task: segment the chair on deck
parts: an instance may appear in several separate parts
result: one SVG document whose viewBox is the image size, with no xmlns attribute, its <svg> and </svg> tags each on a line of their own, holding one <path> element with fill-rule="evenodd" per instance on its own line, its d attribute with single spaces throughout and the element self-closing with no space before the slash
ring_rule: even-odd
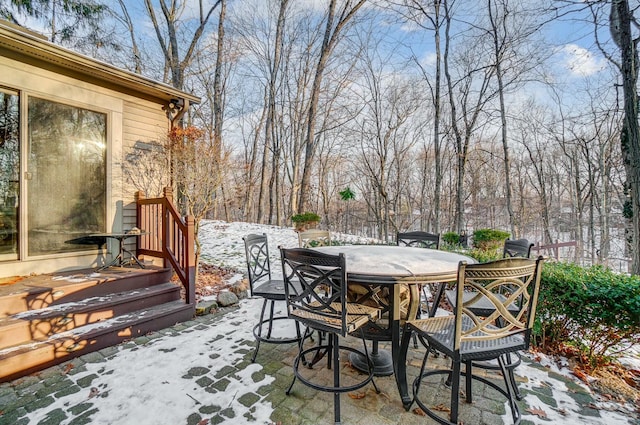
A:
<svg viewBox="0 0 640 425">
<path fill-rule="evenodd" d="M 324 246 L 331 246 L 331 236 L 328 230 L 311 229 L 304 231 L 298 233 L 299 247 L 304 248 L 310 248 Z"/>
<path fill-rule="evenodd" d="M 315 330 L 328 336 L 326 344 L 321 343 L 305 350 L 301 341 L 299 345 L 299 354 L 295 357 L 293 366 L 294 378 L 285 394 L 290 394 L 296 379 L 316 390 L 334 393 L 334 416 L 336 425 L 340 423 L 340 393 L 358 390 L 373 381 L 373 366 L 366 347 L 362 327 L 371 320 L 377 320 L 380 314 L 379 309 L 356 303 L 347 302 L 346 260 L 343 254 L 331 255 L 303 248 L 286 249 L 281 248 L 282 268 L 287 290 L 295 281 L 300 284 L 301 292 L 297 293 L 287 292 L 287 305 L 289 317 L 306 326 L 305 336 L 308 332 Z M 340 350 L 364 355 L 369 366 L 367 375 L 358 381 L 349 385 L 341 385 L 339 355 Z M 328 369 L 333 368 L 333 385 L 323 385 L 317 381 L 322 378 L 321 374 L 301 372 L 300 361 L 304 362 L 305 355 L 314 354 L 314 358 L 325 351 L 328 355 Z M 344 337 L 348 334 L 359 334 L 364 346 L 363 352 L 353 348 L 340 345 L 340 336 Z"/>
<path fill-rule="evenodd" d="M 416 333 L 428 348 L 425 353 L 420 372 L 413 384 L 413 399 L 428 416 L 442 424 L 458 425 L 458 413 L 460 377 L 465 376 L 465 393 L 467 402 L 472 403 L 472 379 L 480 381 L 498 391 L 508 399 L 514 423 L 519 423 L 521 415 L 516 402 L 516 391 L 513 370 L 517 365 L 510 362 L 509 354 L 528 349 L 535 316 L 543 257 L 537 259 L 509 258 L 486 263 L 468 265 L 463 262 L 459 265 L 458 278 L 455 289 L 456 298 L 453 315 L 433 317 L 406 322 L 401 348 L 401 361 L 405 361 L 411 336 Z M 447 384 L 451 384 L 450 416 L 449 420 L 437 414 L 420 399 L 420 386 L 426 378 L 439 374 L 448 375 Z M 482 362 L 496 360 L 504 381 L 504 388 L 486 378 L 473 374 L 473 369 Z M 452 358 L 451 370 L 435 370 L 425 371 L 428 358 L 433 349 Z M 476 314 L 473 309 L 479 301 L 491 303 L 491 311 L 484 311 L 488 316 Z M 460 370 L 464 363 L 465 371 Z"/>
<path fill-rule="evenodd" d="M 281 280 L 275 280 L 271 278 L 270 264 L 267 238 L 266 234 L 259 235 L 251 233 L 243 238 L 245 249 L 248 272 L 248 279 L 252 296 L 260 297 L 264 299 L 258 324 L 254 325 L 253 332 L 256 342 L 256 347 L 251 361 L 255 362 L 261 342 L 280 344 L 292 343 L 301 341 L 301 335 L 298 323 L 295 321 L 296 337 L 278 337 L 272 336 L 273 326 L 276 321 L 288 320 L 287 315 L 275 316 L 275 301 L 286 301 L 285 281 Z M 269 312 L 267 318 L 264 314 L 269 303 Z"/>
<path fill-rule="evenodd" d="M 503 258 L 529 258 L 531 249 L 535 245 L 531 243 L 526 239 L 520 239 L 514 240 L 506 239 L 503 251 Z M 481 317 L 488 317 L 492 315 L 495 310 L 495 306 L 489 300 L 484 297 L 480 296 L 473 305 L 469 307 L 474 314 Z M 513 361 L 510 355 L 505 356 L 506 363 L 509 365 L 508 370 L 510 379 L 512 383 L 516 399 L 520 400 L 523 398 L 517 387 L 513 371 L 521 362 L 521 356 L 519 352 L 516 352 Z M 476 363 L 474 366 L 490 370 L 499 370 L 499 366 L 493 363 L 481 362 L 483 363 Z M 449 289 L 446 293 L 446 298 L 450 305 L 456 306 L 456 292 Z M 515 314 L 519 308 L 517 302 L 509 305 L 508 308 L 511 313 Z M 464 293 L 465 300 L 475 296 L 473 293 Z M 502 289 L 504 294 L 508 294 L 510 289 L 506 284 Z"/>
<path fill-rule="evenodd" d="M 435 249 L 439 249 L 440 245 L 440 235 L 421 231 L 414 231 L 410 232 L 397 232 L 396 242 L 398 246 L 405 246 L 426 248 Z"/>
<path fill-rule="evenodd" d="M 531 250 L 534 244 L 523 238 L 523 239 L 512 240 L 508 239 L 505 242 L 503 252 L 503 258 L 516 257 L 529 258 Z"/>
<path fill-rule="evenodd" d="M 440 234 L 436 234 L 420 231 L 414 231 L 410 232 L 398 232 L 396 238 L 396 244 L 399 246 L 417 247 L 421 248 L 438 249 L 440 248 Z M 422 292 L 426 307 L 425 312 L 429 312 L 429 316 L 433 316 L 437 308 L 437 302 L 441 299 L 443 286 L 439 284 L 433 284 L 429 286 L 429 294 L 427 293 L 427 285 L 422 286 Z M 430 294 L 433 301 L 431 309 L 428 308 L 428 302 L 429 296 Z"/>
</svg>

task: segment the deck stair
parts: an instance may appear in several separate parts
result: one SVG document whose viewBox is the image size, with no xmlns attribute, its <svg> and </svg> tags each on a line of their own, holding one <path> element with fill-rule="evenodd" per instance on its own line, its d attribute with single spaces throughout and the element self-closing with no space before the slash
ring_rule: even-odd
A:
<svg viewBox="0 0 640 425">
<path fill-rule="evenodd" d="M 110 268 L 99 273 L 89 270 L 84 270 L 28 277 L 8 283 L 0 283 L 0 382 L 9 381 L 78 356 L 193 318 L 194 306 L 185 302 L 181 296 L 181 286 L 171 282 L 172 270 L 165 268 Z"/>
</svg>

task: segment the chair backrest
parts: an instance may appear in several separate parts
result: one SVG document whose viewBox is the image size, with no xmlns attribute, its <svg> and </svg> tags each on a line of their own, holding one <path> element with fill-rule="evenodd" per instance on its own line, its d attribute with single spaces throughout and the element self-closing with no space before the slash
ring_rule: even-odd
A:
<svg viewBox="0 0 640 425">
<path fill-rule="evenodd" d="M 436 249 L 439 249 L 440 245 L 440 235 L 426 232 L 418 231 L 414 231 L 410 232 L 397 232 L 396 242 L 398 246 L 405 246 Z"/>
<path fill-rule="evenodd" d="M 331 246 L 331 236 L 328 230 L 311 229 L 306 231 L 300 232 L 298 233 L 299 247 L 304 248 L 310 248 L 322 246 Z"/>
<path fill-rule="evenodd" d="M 518 257 L 529 258 L 530 256 L 531 248 L 535 245 L 524 238 L 522 239 L 512 240 L 508 239 L 505 241 L 503 253 L 503 258 Z"/>
<path fill-rule="evenodd" d="M 521 334 L 524 339 L 522 348 L 528 348 L 537 305 L 543 257 L 537 259 L 511 258 L 498 260 L 486 263 L 468 265 L 462 261 L 459 266 L 456 293 L 456 305 L 455 351 L 463 344 L 470 343 L 481 347 L 484 342 Z M 496 309 L 487 317 L 476 316 L 472 311 L 476 302 L 486 303 L 487 299 Z M 474 323 L 470 328 L 462 326 L 462 322 L 469 319 Z M 472 297 L 464 297 L 470 290 L 477 295 Z M 518 308 L 512 309 L 515 304 Z"/>
<path fill-rule="evenodd" d="M 267 237 L 266 234 L 259 235 L 257 234 L 251 234 L 244 237 L 245 250 L 248 274 L 251 292 L 253 293 L 254 285 L 262 279 L 269 280 L 271 279 L 271 275 Z"/>
<path fill-rule="evenodd" d="M 288 311 L 290 317 L 294 317 L 307 325 L 311 325 L 317 329 L 335 332 L 337 328 L 343 337 L 347 332 L 346 283 L 346 262 L 343 254 L 331 255 L 304 248 L 296 248 L 290 249 L 280 248 Z M 296 286 L 302 289 L 299 293 L 291 293 Z"/>
</svg>

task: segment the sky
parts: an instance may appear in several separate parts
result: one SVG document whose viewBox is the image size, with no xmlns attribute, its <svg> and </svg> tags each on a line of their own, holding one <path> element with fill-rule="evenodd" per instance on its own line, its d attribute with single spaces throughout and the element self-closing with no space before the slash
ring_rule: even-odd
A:
<svg viewBox="0 0 640 425">
<path fill-rule="evenodd" d="M 96 389 L 94 398 L 88 390 L 58 398 L 53 405 L 29 413 L 30 423 L 37 424 L 56 408 L 64 409 L 86 402 L 89 394 L 97 412 L 90 417 L 92 425 L 112 424 L 125 425 L 186 423 L 187 416 L 199 409 L 198 400 L 208 400 L 212 396 L 192 381 L 182 378 L 191 367 L 205 365 L 211 368 L 207 375 L 215 375 L 216 371 L 236 363 L 243 355 L 232 350 L 244 340 L 252 340 L 252 324 L 257 321 L 261 300 L 249 298 L 241 301 L 238 309 L 225 314 L 214 327 L 157 338 L 145 345 L 132 348 L 123 343 L 117 347 L 117 352 L 107 363 L 86 363 L 87 370 L 74 375 L 74 380 L 97 375 L 91 385 Z M 241 271 L 229 280 L 242 279 L 245 263 L 242 237 L 250 233 L 267 233 L 273 273 L 278 274 L 278 246 L 297 246 L 297 236 L 293 229 L 246 223 L 229 223 L 218 221 L 203 221 L 201 229 L 204 262 Z M 565 415 L 554 409 L 545 409 L 547 420 L 523 411 L 523 419 L 537 425 L 559 424 L 566 425 L 629 425 L 628 418 L 616 411 L 617 405 L 611 402 L 599 403 L 601 418 L 583 417 L 575 412 L 583 409 L 569 396 L 565 384 L 551 377 L 546 373 L 523 363 L 515 373 L 528 379 L 520 385 L 524 388 L 546 386 L 564 409 Z M 216 394 L 216 403 L 221 406 L 232 405 L 238 414 L 233 420 L 226 420 L 223 424 L 236 425 L 242 422 L 246 408 L 233 397 L 240 389 L 252 391 L 273 381 L 274 377 L 267 374 L 257 383 L 252 382 L 251 375 L 263 368 L 257 361 L 231 381 L 227 390 Z M 255 424 L 271 424 L 270 416 L 274 408 L 268 403 L 259 403 L 252 414 L 256 419 Z M 566 367 L 559 367 L 555 360 L 540 355 L 538 360 L 550 370 L 575 379 Z M 543 408 L 545 404 L 530 393 L 525 400 L 528 405 Z M 343 240 L 362 243 L 368 240 L 348 235 L 333 235 Z M 511 423 L 509 408 L 503 422 Z M 636 357 L 636 368 L 640 368 L 640 357 Z"/>
</svg>

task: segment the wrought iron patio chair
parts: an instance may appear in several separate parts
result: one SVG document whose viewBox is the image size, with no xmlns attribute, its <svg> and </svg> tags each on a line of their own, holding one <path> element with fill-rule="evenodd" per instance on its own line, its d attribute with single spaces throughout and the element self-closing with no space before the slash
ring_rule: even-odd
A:
<svg viewBox="0 0 640 425">
<path fill-rule="evenodd" d="M 311 229 L 304 231 L 298 233 L 299 247 L 304 248 L 309 248 L 325 246 L 331 246 L 331 233 L 327 230 Z"/>
<path fill-rule="evenodd" d="M 253 328 L 253 333 L 256 340 L 256 347 L 251 361 L 255 362 L 261 342 L 279 344 L 297 343 L 302 339 L 299 325 L 295 321 L 296 335 L 292 337 L 280 336 L 272 336 L 273 328 L 276 321 L 289 320 L 288 315 L 275 315 L 275 303 L 286 301 L 285 280 L 275 280 L 271 278 L 271 273 L 267 235 L 250 234 L 244 237 L 245 250 L 250 288 L 252 296 L 264 298 L 259 321 Z M 293 291 L 299 290 L 299 285 L 292 281 Z M 269 313 L 265 315 L 267 307 L 269 305 Z"/>
<path fill-rule="evenodd" d="M 372 382 L 377 392 L 380 392 L 373 382 L 373 365 L 369 357 L 362 329 L 370 320 L 378 320 L 380 313 L 380 309 L 360 304 L 347 302 L 346 260 L 343 254 L 331 255 L 304 248 L 285 249 L 281 247 L 281 255 L 284 279 L 286 283 L 299 282 L 302 290 L 298 293 L 287 292 L 287 304 L 289 317 L 294 319 L 306 327 L 305 334 L 314 330 L 328 335 L 326 344 L 322 342 L 310 348 L 305 349 L 300 341 L 298 354 L 294 360 L 293 367 L 294 377 L 285 394 L 290 394 L 296 379 L 316 390 L 334 393 L 334 417 L 336 425 L 340 423 L 340 393 L 354 391 Z M 349 385 L 342 385 L 339 358 L 340 350 L 364 355 L 369 366 L 368 372 L 362 379 Z M 333 385 L 323 385 L 319 382 L 320 374 L 301 373 L 300 364 L 306 355 L 311 354 L 316 358 L 318 353 L 328 353 L 327 365 L 328 369 L 333 368 Z M 347 346 L 340 345 L 340 338 L 345 336 L 358 334 L 363 342 L 364 352 Z"/>
<path fill-rule="evenodd" d="M 405 363 L 410 339 L 415 332 L 427 348 L 420 371 L 413 383 L 413 399 L 426 414 L 440 424 L 458 425 L 459 389 L 461 376 L 465 377 L 465 394 L 467 403 L 471 403 L 473 394 L 471 384 L 473 379 L 480 381 L 501 393 L 508 400 L 514 422 L 519 423 L 521 415 L 516 402 L 513 374 L 516 365 L 509 362 L 508 354 L 528 349 L 535 316 L 543 257 L 537 259 L 509 258 L 481 264 L 468 265 L 463 262 L 459 265 L 458 278 L 455 289 L 456 299 L 453 315 L 433 317 L 408 321 L 405 326 L 401 347 L 401 364 Z M 441 374 L 447 375 L 447 384 L 451 386 L 450 415 L 448 420 L 420 399 L 420 385 L 426 378 Z M 496 360 L 504 381 L 503 387 L 482 376 L 473 374 L 473 369 L 480 362 Z M 425 371 L 429 355 L 433 349 L 451 357 L 451 369 Z M 474 306 L 481 299 L 490 303 L 493 307 L 490 315 L 484 316 L 474 313 Z M 466 371 L 460 371 L 463 364 Z M 511 307 L 517 304 L 517 310 Z"/>
<path fill-rule="evenodd" d="M 411 232 L 398 232 L 396 238 L 396 242 L 398 246 L 405 246 L 435 249 L 439 249 L 441 240 L 440 235 L 421 231 L 413 231 Z M 419 312 L 424 310 L 432 317 L 437 309 L 437 304 L 441 298 L 444 287 L 441 284 L 435 283 L 428 285 L 422 285 L 421 287 L 422 295 L 424 299 L 424 309 L 422 306 L 422 302 Z M 431 297 L 433 303 L 429 309 L 428 301 Z M 427 289 L 429 289 L 429 293 L 427 293 Z"/>
<path fill-rule="evenodd" d="M 531 249 L 534 245 L 526 239 L 508 240 L 505 243 L 503 251 L 503 258 L 512 258 L 516 257 L 529 258 Z M 473 305 L 469 307 L 476 316 L 488 317 L 494 312 L 495 308 L 490 301 L 483 297 L 479 297 Z M 515 352 L 513 359 L 510 354 L 505 357 L 506 364 L 509 364 L 509 377 L 512 382 L 516 399 L 521 400 L 522 396 L 516 383 L 513 371 L 521 362 L 521 356 L 519 352 Z M 499 370 L 499 366 L 494 363 L 488 362 L 476 362 L 474 366 L 490 370 Z M 446 297 L 450 305 L 455 306 L 456 300 L 456 295 L 455 291 L 447 290 Z M 507 307 L 512 314 L 518 311 L 518 303 L 516 302 L 511 304 Z M 469 299 L 478 295 L 470 292 L 464 294 L 465 299 Z M 502 289 L 504 293 L 509 293 L 510 288 L 506 284 Z"/>
<path fill-rule="evenodd" d="M 503 252 L 503 258 L 516 257 L 529 258 L 531 250 L 534 244 L 523 238 L 514 240 L 508 239 L 505 242 Z"/>
</svg>

